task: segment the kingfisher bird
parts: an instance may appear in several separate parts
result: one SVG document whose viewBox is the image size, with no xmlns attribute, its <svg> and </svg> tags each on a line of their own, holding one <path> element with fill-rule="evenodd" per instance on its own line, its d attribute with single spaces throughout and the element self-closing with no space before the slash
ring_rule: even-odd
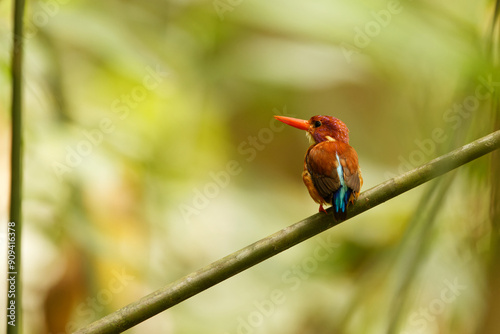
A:
<svg viewBox="0 0 500 334">
<path fill-rule="evenodd" d="M 319 212 L 326 212 L 322 205 L 328 204 L 333 206 L 335 220 L 342 220 L 346 219 L 346 211 L 348 206 L 356 201 L 359 195 L 363 182 L 356 152 L 349 144 L 349 131 L 346 125 L 337 118 L 330 116 L 316 115 L 307 120 L 281 116 L 273 116 L 279 121 L 305 131 L 311 145 L 306 152 L 302 177 L 312 199 L 320 205 Z"/>
</svg>

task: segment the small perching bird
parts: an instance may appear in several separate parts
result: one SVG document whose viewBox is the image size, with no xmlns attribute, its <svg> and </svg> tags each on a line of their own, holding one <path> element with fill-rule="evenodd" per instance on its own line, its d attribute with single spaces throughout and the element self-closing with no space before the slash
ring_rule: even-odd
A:
<svg viewBox="0 0 500 334">
<path fill-rule="evenodd" d="M 349 144 L 349 131 L 345 124 L 336 117 L 319 115 L 311 117 L 308 121 L 284 116 L 274 116 L 277 120 L 302 130 L 307 130 L 306 134 L 311 143 L 305 156 L 304 169 L 302 174 L 303 180 L 313 200 L 320 204 L 319 211 L 327 213 L 322 205 L 329 204 L 334 207 L 334 216 L 336 220 L 345 220 L 347 207 L 355 202 L 359 195 L 363 182 L 356 152 Z"/>
</svg>

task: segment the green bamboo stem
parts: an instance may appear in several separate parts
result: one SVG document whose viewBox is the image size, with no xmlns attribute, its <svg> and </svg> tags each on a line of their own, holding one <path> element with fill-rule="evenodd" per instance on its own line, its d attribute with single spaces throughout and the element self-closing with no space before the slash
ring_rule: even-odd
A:
<svg viewBox="0 0 500 334">
<path fill-rule="evenodd" d="M 279 231 L 180 279 L 100 319 L 77 331 L 76 334 L 103 333 L 119 333 L 229 278 L 301 242 L 340 223 L 334 220 L 330 207 L 328 214 L 318 213 Z M 435 159 L 428 163 L 387 181 L 362 193 L 354 206 L 348 211 L 347 220 L 428 181 L 495 150 L 500 148 L 500 130 Z"/>
<path fill-rule="evenodd" d="M 10 195 L 9 221 L 7 225 L 8 252 L 7 277 L 8 282 L 7 301 L 7 325 L 6 333 L 11 334 L 23 333 L 21 328 L 22 322 L 21 273 L 21 220 L 22 198 L 22 89 L 23 21 L 25 2 L 24 0 L 16 0 L 14 3 L 14 18 L 13 41 L 11 67 L 12 89 L 11 120 L 12 124 L 11 137 L 11 172 Z"/>
</svg>

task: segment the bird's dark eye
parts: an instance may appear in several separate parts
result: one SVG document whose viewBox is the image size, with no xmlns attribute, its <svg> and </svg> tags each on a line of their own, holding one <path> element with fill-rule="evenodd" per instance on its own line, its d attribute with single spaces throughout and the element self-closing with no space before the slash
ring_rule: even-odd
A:
<svg viewBox="0 0 500 334">
<path fill-rule="evenodd" d="M 316 128 L 321 126 L 322 125 L 321 121 L 315 121 L 314 124 L 315 129 Z"/>
</svg>

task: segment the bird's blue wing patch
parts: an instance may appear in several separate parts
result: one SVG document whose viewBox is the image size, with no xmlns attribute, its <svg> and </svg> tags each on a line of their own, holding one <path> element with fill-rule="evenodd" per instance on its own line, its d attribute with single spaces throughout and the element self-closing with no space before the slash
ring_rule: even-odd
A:
<svg viewBox="0 0 500 334">
<path fill-rule="evenodd" d="M 333 197 L 333 201 L 334 208 L 336 212 L 345 212 L 347 207 L 349 198 L 351 194 L 352 190 L 347 187 L 344 180 L 344 174 L 342 166 L 339 158 L 336 153 L 336 158 L 338 163 L 337 172 L 340 181 L 340 185 L 339 189 L 334 192 Z"/>
</svg>

